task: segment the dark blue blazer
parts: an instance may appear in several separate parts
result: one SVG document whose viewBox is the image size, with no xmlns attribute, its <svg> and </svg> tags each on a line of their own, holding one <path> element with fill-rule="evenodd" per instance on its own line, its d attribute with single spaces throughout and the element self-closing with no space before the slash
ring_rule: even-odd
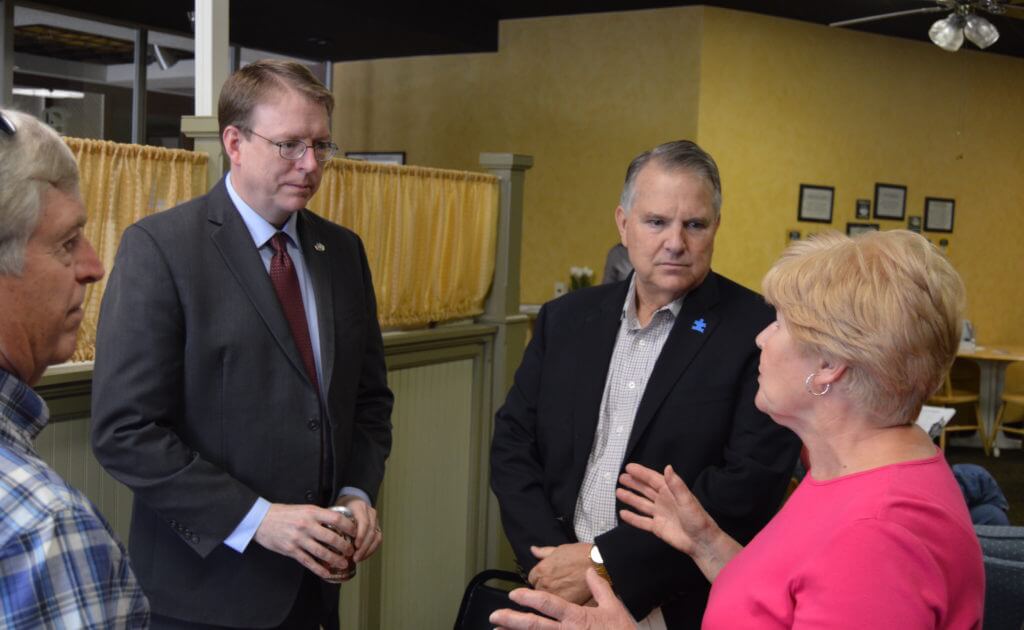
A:
<svg viewBox="0 0 1024 630">
<path fill-rule="evenodd" d="M 744 544 L 770 519 L 779 506 L 799 451 L 797 437 L 755 408 L 759 354 L 753 339 L 775 316 L 760 296 L 713 272 L 686 296 L 675 324 L 656 363 L 638 409 L 623 464 L 636 462 L 659 471 L 671 463 L 715 520 L 731 535 Z M 536 563 L 528 547 L 574 543 L 573 523 L 575 507 L 595 435 L 603 392 L 628 286 L 628 281 L 572 292 L 543 306 L 532 337 L 504 406 L 496 414 L 491 456 L 491 485 L 499 501 L 504 528 L 522 569 L 528 572 Z M 652 535 L 622 523 L 596 539 L 617 593 L 635 617 L 642 618 L 661 605 L 670 627 L 698 627 L 710 585 L 691 560 Z"/>
</svg>

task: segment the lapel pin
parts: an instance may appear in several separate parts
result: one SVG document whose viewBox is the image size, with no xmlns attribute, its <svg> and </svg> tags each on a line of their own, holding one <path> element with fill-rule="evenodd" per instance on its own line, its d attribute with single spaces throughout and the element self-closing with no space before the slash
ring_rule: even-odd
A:
<svg viewBox="0 0 1024 630">
<path fill-rule="evenodd" d="M 314 249 L 318 252 L 323 252 L 327 249 L 326 248 L 324 244 L 320 242 L 316 242 L 314 245 Z"/>
<path fill-rule="evenodd" d="M 705 332 L 707 324 L 703 318 L 694 321 L 691 330 L 697 331 L 702 334 Z"/>
</svg>

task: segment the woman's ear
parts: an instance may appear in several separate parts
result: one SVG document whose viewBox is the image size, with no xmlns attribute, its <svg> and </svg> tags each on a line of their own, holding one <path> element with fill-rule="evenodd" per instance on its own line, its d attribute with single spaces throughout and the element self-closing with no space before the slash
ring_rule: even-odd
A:
<svg viewBox="0 0 1024 630">
<path fill-rule="evenodd" d="M 823 359 L 817 372 L 816 382 L 824 384 L 832 384 L 837 382 L 841 379 L 847 368 L 845 363 Z"/>
</svg>

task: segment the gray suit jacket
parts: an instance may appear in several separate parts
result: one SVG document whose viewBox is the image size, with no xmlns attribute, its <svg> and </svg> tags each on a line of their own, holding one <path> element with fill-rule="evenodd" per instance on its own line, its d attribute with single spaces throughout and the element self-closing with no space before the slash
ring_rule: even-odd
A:
<svg viewBox="0 0 1024 630">
<path fill-rule="evenodd" d="M 316 293 L 324 378 L 322 404 L 309 379 L 268 275 L 249 234 L 221 181 L 206 195 L 135 223 L 124 233 L 101 307 L 94 378 L 92 443 L 97 458 L 112 475 L 134 491 L 130 546 L 133 565 L 156 614 L 209 624 L 251 627 L 280 624 L 296 597 L 304 569 L 296 562 L 251 543 L 242 555 L 222 544 L 259 497 L 284 504 L 322 503 L 318 483 L 321 423 L 330 423 L 334 464 L 330 497 L 344 486 L 356 486 L 376 497 L 390 448 L 392 395 L 387 386 L 383 350 L 370 274 L 361 241 L 351 232 L 303 209 L 297 218 L 303 253 Z M 328 596 L 337 599 L 337 588 L 326 587 Z"/>
</svg>

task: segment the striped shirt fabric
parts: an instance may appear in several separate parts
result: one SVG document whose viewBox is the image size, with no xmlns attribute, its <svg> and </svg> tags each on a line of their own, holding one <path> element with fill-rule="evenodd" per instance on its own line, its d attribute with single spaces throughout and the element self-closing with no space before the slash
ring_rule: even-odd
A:
<svg viewBox="0 0 1024 630">
<path fill-rule="evenodd" d="M 604 533 L 617 525 L 615 489 L 638 408 L 654 366 L 667 339 L 682 305 L 683 296 L 655 311 L 647 326 L 641 326 L 637 317 L 635 283 L 635 274 L 627 292 L 620 325 L 608 371 L 595 437 L 577 502 L 574 520 L 574 529 L 579 542 L 592 543 L 595 537 Z"/>
<path fill-rule="evenodd" d="M 32 442 L 47 424 L 49 413 L 44 401 L 27 385 L 9 373 L 0 369 L 0 626 L 7 628 L 144 628 L 149 626 L 149 605 L 131 569 L 125 548 L 117 541 L 110 527 L 86 497 L 69 485 L 39 457 Z"/>
</svg>

